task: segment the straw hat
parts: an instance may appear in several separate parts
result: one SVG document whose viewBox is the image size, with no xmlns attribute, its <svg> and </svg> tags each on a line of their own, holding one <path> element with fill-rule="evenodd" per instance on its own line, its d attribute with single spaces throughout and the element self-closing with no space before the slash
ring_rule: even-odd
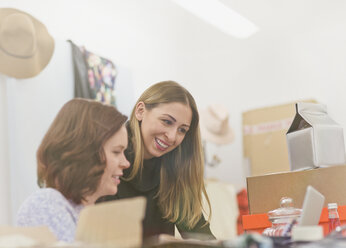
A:
<svg viewBox="0 0 346 248">
<path fill-rule="evenodd" d="M 226 108 L 221 105 L 215 104 L 208 106 L 205 110 L 201 112 L 200 116 L 201 116 L 200 126 L 201 130 L 202 138 L 210 142 L 220 145 L 231 143 L 234 139 L 234 134 L 231 128 L 228 123 L 229 116 Z"/>
<path fill-rule="evenodd" d="M 0 72 L 8 76 L 21 79 L 26 78 L 33 77 L 40 73 L 46 66 L 49 62 L 52 56 L 54 49 L 54 41 L 43 24 L 32 16 L 19 10 L 11 8 L 0 8 Z"/>
</svg>

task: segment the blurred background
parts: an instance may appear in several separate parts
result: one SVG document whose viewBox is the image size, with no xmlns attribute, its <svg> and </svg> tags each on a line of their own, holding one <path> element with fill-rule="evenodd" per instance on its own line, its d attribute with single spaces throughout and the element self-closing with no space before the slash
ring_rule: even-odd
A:
<svg viewBox="0 0 346 248">
<path fill-rule="evenodd" d="M 73 68 L 69 39 L 95 53 L 113 61 L 117 69 L 116 96 L 118 108 L 128 115 L 140 94 L 151 84 L 165 80 L 174 80 L 186 87 L 195 98 L 199 109 L 204 109 L 210 104 L 218 103 L 226 107 L 229 114 L 229 122 L 235 137 L 232 143 L 222 146 L 207 144 L 209 159 L 215 152 L 220 160 L 218 166 L 206 166 L 206 177 L 232 183 L 238 191 L 246 186 L 247 170 L 243 159 L 242 113 L 248 110 L 293 102 L 303 99 L 315 99 L 319 102 L 327 105 L 330 116 L 343 127 L 346 128 L 346 99 L 343 94 L 346 90 L 346 2 L 342 0 L 329 1 L 325 0 L 219 0 L 214 2 L 248 21 L 256 27 L 246 35 L 238 35 L 231 30 L 245 30 L 249 26 L 232 25 L 229 32 L 213 22 L 220 16 L 213 9 L 204 20 L 205 11 L 199 16 L 194 12 L 181 5 L 181 1 L 159 0 L 0 0 L 0 8 L 17 8 L 32 15 L 43 23 L 55 40 L 55 49 L 51 62 L 36 78 L 17 80 L 0 74 L 0 224 L 13 224 L 15 214 L 23 200 L 36 188 L 36 150 L 54 117 L 63 104 L 73 97 Z"/>
</svg>

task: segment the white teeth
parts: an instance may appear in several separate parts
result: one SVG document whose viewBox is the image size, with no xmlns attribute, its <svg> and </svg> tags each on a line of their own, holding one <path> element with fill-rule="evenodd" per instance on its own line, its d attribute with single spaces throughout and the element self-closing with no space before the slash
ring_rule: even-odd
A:
<svg viewBox="0 0 346 248">
<path fill-rule="evenodd" d="M 158 139 L 156 139 L 157 142 L 161 147 L 166 148 L 169 146 L 164 144 Z"/>
</svg>

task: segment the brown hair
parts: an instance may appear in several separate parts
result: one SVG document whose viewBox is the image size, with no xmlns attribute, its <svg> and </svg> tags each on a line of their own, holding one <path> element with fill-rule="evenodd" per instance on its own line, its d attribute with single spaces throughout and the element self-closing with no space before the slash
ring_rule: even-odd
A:
<svg viewBox="0 0 346 248">
<path fill-rule="evenodd" d="M 184 223 L 190 228 L 194 227 L 199 220 L 202 214 L 202 194 L 203 192 L 210 209 L 210 203 L 204 185 L 204 167 L 203 152 L 199 127 L 199 116 L 196 104 L 191 94 L 183 87 L 179 84 L 173 81 L 165 81 L 153 85 L 146 90 L 137 101 L 136 106 L 140 101 L 144 102 L 146 109 L 150 110 L 161 104 L 176 102 L 182 103 L 190 107 L 192 111 L 192 120 L 188 131 L 181 144 L 174 150 L 162 156 L 162 162 L 158 200 L 162 211 L 165 218 L 174 223 Z M 144 154 L 144 144 L 141 135 L 140 124 L 135 115 L 135 109 L 134 107 L 129 122 L 132 135 L 131 140 L 135 155 L 131 174 L 127 180 L 130 180 L 140 173 L 143 166 Z"/>
<path fill-rule="evenodd" d="M 85 199 L 84 197 L 95 192 L 99 184 L 106 165 L 105 156 L 103 149 L 105 142 L 117 132 L 128 118 L 121 114 L 115 107 L 91 100 L 82 99 L 76 98 L 66 103 L 59 112 L 44 137 L 37 151 L 37 165 L 38 183 L 40 187 L 50 187 L 59 190 L 67 199 L 71 199 L 78 204 Z"/>
</svg>

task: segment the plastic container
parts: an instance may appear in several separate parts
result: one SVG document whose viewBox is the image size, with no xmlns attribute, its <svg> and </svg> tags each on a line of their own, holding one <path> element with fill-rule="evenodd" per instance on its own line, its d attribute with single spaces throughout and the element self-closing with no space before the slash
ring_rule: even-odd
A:
<svg viewBox="0 0 346 248">
<path fill-rule="evenodd" d="M 337 203 L 328 203 L 328 215 L 329 229 L 329 233 L 333 231 L 336 227 L 340 226 L 340 220 L 337 208 L 338 208 Z"/>
<path fill-rule="evenodd" d="M 268 212 L 268 217 L 272 224 L 272 226 L 268 228 L 265 229 L 262 234 L 267 236 L 284 237 L 290 236 L 291 232 L 292 226 L 296 224 L 297 219 L 300 217 L 302 210 L 297 208 L 293 208 L 293 201 L 291 198 L 287 197 L 283 197 L 280 201 L 280 208 L 273 210 Z"/>
</svg>

